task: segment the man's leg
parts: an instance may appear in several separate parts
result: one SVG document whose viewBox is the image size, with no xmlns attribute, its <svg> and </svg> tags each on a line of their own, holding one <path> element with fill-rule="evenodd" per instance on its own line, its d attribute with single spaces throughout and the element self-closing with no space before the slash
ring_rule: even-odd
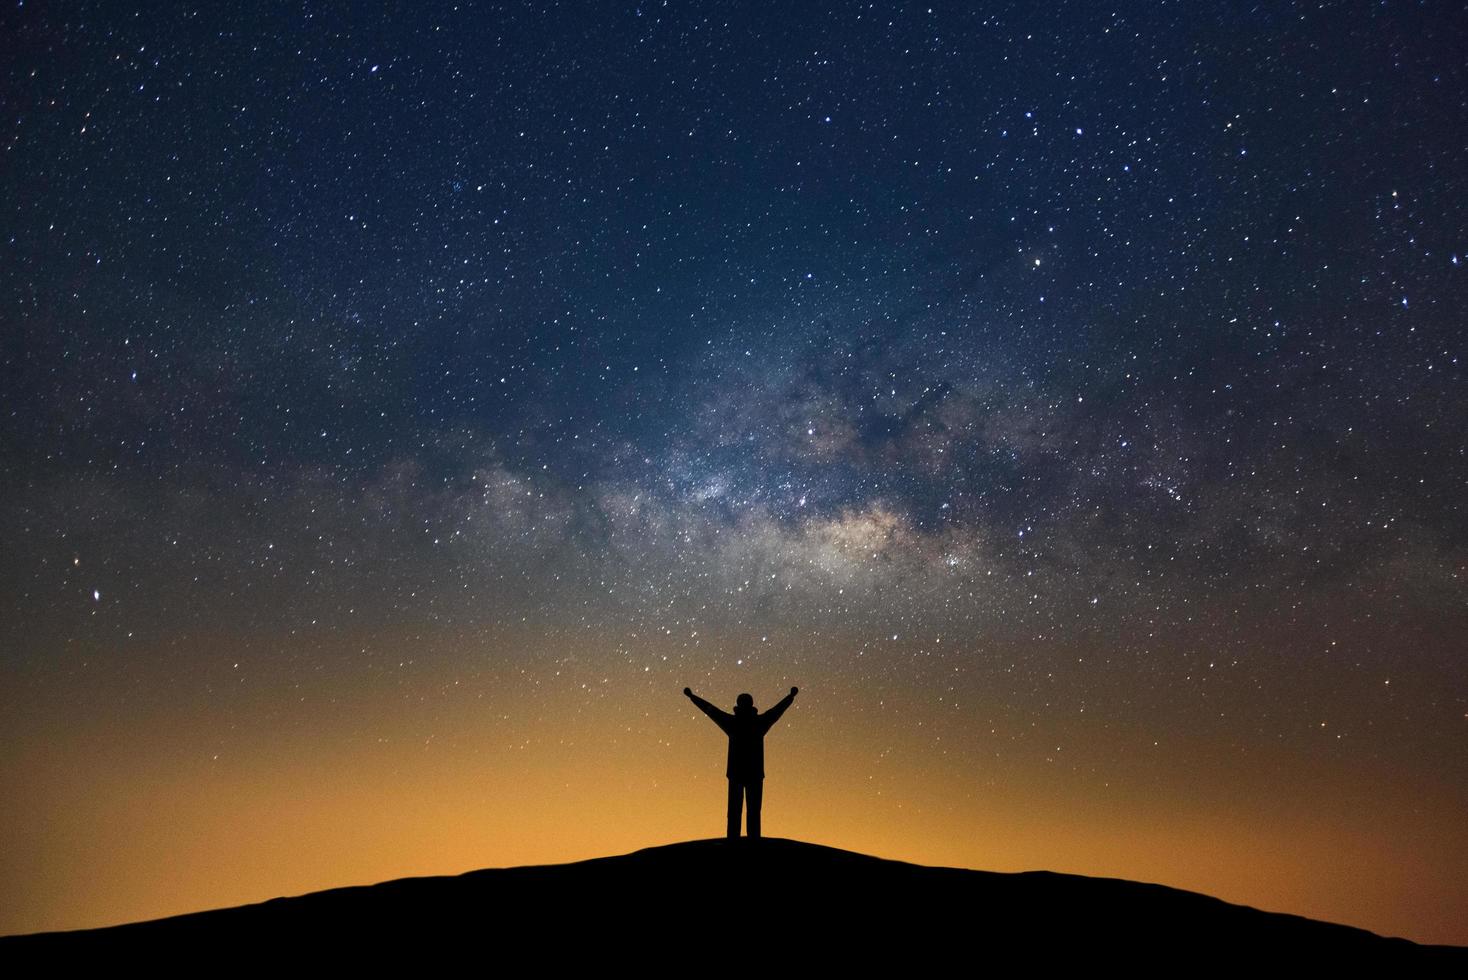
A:
<svg viewBox="0 0 1468 980">
<path fill-rule="evenodd" d="M 762 779 L 756 779 L 749 782 L 746 787 L 746 801 L 748 836 L 752 838 L 760 838 L 760 812 L 762 800 Z"/>
<path fill-rule="evenodd" d="M 728 805 L 727 834 L 728 838 L 738 838 L 740 834 L 741 810 L 743 785 L 731 777 L 728 782 L 729 786 Z"/>
</svg>

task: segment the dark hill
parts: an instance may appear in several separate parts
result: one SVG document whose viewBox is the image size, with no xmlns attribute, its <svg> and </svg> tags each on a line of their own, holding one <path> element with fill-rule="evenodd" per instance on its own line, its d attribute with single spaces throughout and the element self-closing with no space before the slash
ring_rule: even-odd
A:
<svg viewBox="0 0 1468 980">
<path fill-rule="evenodd" d="M 1159 885 L 1040 872 L 1008 874 L 912 865 L 795 841 L 694 841 L 570 864 L 473 871 L 456 877 L 406 879 L 108 928 L 0 939 L 0 964 L 40 958 L 53 965 L 76 959 L 122 962 L 134 956 L 154 967 L 298 963 L 301 958 L 362 961 L 382 956 L 468 956 L 485 969 L 533 960 L 544 966 L 640 964 L 649 969 L 769 969 L 781 961 L 856 966 L 896 964 L 976 970 L 1081 962 L 1120 963 L 1157 971 L 1319 964 L 1386 966 L 1468 975 L 1468 950 L 1384 938 L 1360 929 L 1262 911 Z"/>
</svg>

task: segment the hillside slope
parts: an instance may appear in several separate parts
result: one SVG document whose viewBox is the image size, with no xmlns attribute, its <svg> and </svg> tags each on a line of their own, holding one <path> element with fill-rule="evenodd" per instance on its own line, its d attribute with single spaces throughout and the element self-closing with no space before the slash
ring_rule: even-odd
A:
<svg viewBox="0 0 1468 980">
<path fill-rule="evenodd" d="M 0 939 L 0 960 L 41 955 L 54 962 L 75 958 L 144 956 L 157 963 L 255 959 L 270 962 L 283 953 L 351 959 L 390 955 L 472 955 L 488 964 L 501 954 L 532 955 L 546 963 L 641 962 L 673 969 L 695 953 L 701 966 L 769 966 L 774 956 L 834 964 L 964 964 L 969 968 L 1090 961 L 1166 969 L 1273 964 L 1386 964 L 1444 970 L 1468 967 L 1468 948 L 1422 946 L 1350 927 L 1262 911 L 1159 885 L 1040 872 L 1009 874 L 913 865 L 796 841 L 693 841 L 569 864 L 481 870 L 453 877 L 412 878 L 114 927 Z"/>
</svg>

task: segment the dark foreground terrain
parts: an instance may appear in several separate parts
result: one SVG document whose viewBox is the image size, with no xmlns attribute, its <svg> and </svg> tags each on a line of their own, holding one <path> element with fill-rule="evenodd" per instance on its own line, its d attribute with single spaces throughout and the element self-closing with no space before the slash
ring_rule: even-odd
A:
<svg viewBox="0 0 1468 980">
<path fill-rule="evenodd" d="M 640 968 L 644 972 L 770 970 L 789 963 L 856 968 L 899 965 L 973 973 L 1064 964 L 1113 963 L 1162 972 L 1331 965 L 1391 967 L 1468 976 L 1468 948 L 1423 946 L 1350 927 L 1233 905 L 1206 896 L 1156 885 L 1040 872 L 1009 874 L 917 866 L 790 840 L 694 841 L 571 864 L 483 870 L 452 877 L 406 879 L 102 929 L 0 938 L 0 968 L 23 961 L 56 965 L 78 960 L 113 965 L 136 961 L 161 972 L 281 968 L 411 958 L 425 964 L 463 963 L 484 970 L 565 965 Z"/>
</svg>

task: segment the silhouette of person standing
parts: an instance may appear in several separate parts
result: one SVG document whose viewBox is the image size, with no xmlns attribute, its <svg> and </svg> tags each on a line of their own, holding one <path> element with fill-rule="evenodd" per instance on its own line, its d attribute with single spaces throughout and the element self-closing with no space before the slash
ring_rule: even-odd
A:
<svg viewBox="0 0 1468 980">
<path fill-rule="evenodd" d="M 772 708 L 762 714 L 757 712 L 751 694 L 743 693 L 738 696 L 733 714 L 726 713 L 693 693 L 690 688 L 684 687 L 684 693 L 730 737 L 726 774 L 729 784 L 727 837 L 739 838 L 742 803 L 747 807 L 747 835 L 752 838 L 760 837 L 760 813 L 764 773 L 763 764 L 763 737 L 790 706 L 799 690 L 792 686 L 789 694 Z"/>
</svg>

